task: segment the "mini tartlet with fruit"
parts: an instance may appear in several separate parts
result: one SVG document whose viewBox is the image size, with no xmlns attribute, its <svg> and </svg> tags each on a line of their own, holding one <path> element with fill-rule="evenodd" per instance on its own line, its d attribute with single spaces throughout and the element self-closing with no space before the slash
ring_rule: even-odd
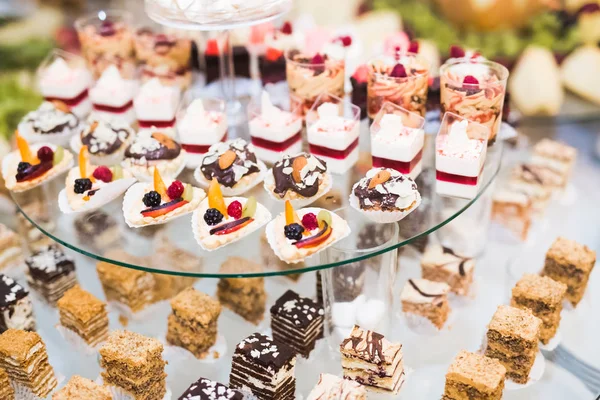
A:
<svg viewBox="0 0 600 400">
<path fill-rule="evenodd" d="M 153 170 L 153 182 L 139 182 L 130 187 L 126 192 L 123 203 L 123 211 L 126 223 L 129 227 L 136 228 L 152 225 L 162 224 L 190 213 L 197 209 L 201 202 L 206 196 L 203 190 L 177 180 L 163 178 L 157 168 Z"/>
<path fill-rule="evenodd" d="M 126 191 L 136 181 L 128 171 L 124 171 L 120 165 L 107 166 L 105 165 L 92 165 L 89 160 L 87 146 L 83 146 L 80 150 L 79 155 L 79 165 L 70 170 L 66 178 L 66 187 L 59 194 L 59 198 L 58 202 L 60 210 L 64 213 L 68 213 L 88 211 L 98 208 L 110 202 L 118 197 Z"/>
<path fill-rule="evenodd" d="M 253 145 L 248 143 L 242 139 L 236 139 L 218 143 L 211 146 L 202 160 L 201 164 L 194 172 L 194 176 L 201 187 L 207 188 L 210 184 L 214 177 L 221 187 L 222 193 L 226 196 L 234 196 L 242 194 L 262 182 L 267 171 L 266 165 L 257 158 Z"/>
<path fill-rule="evenodd" d="M 285 211 L 279 215 L 267 225 L 266 232 L 268 242 L 275 254 L 283 261 L 287 263 L 295 263 L 302 262 L 308 257 L 317 253 L 349 235 L 351 230 L 346 221 L 333 212 L 324 209 L 311 207 L 295 210 L 290 201 L 285 202 Z"/>
<path fill-rule="evenodd" d="M 197 242 L 204 250 L 211 251 L 235 242 L 257 230 L 270 221 L 272 217 L 269 211 L 253 197 L 234 197 L 224 198 L 218 180 L 213 179 L 209 185 L 208 196 L 194 213 L 192 219 L 192 228 Z"/>
<path fill-rule="evenodd" d="M 30 146 L 28 142 L 17 132 L 16 136 L 17 150 L 12 152 L 5 156 L 2 162 L 2 174 L 5 181 L 6 188 L 14 192 L 21 192 L 26 191 L 35 187 L 58 176 L 69 169 L 73 163 L 73 156 L 70 152 L 59 146 L 48 143 L 40 143 Z"/>
</svg>

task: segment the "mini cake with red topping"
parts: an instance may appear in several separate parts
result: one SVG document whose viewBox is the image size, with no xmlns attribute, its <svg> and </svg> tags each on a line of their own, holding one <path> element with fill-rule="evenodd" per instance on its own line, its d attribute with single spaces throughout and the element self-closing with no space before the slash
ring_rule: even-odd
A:
<svg viewBox="0 0 600 400">
<path fill-rule="evenodd" d="M 310 152 L 324 160 L 331 172 L 340 174 L 344 173 L 358 161 L 359 153 L 358 149 L 360 130 L 360 109 L 344 100 L 333 95 L 325 94 L 318 98 L 307 116 L 307 136 Z"/>
<path fill-rule="evenodd" d="M 489 129 L 482 125 L 462 118 L 454 114 L 446 113 L 436 140 L 436 190 L 438 194 L 443 195 L 470 199 L 477 195 L 480 185 L 487 149 L 487 140 Z"/>
<path fill-rule="evenodd" d="M 268 163 L 274 163 L 283 155 L 295 154 L 301 151 L 302 143 L 302 139 L 301 135 L 303 124 L 302 118 L 297 109 L 288 111 L 279 108 L 273 105 L 267 91 L 262 91 L 260 107 L 254 103 L 250 106 L 249 113 L 249 129 L 252 143 L 255 147 L 257 156 L 262 160 Z"/>
<path fill-rule="evenodd" d="M 259 71 L 263 85 L 270 83 L 276 83 L 286 81 L 286 65 L 285 54 L 286 52 L 300 47 L 301 39 L 299 35 L 294 31 L 291 23 L 287 20 L 279 29 L 275 29 L 265 35 L 264 41 L 265 49 L 265 54 L 259 56 L 258 61 Z"/>
<path fill-rule="evenodd" d="M 294 206 L 299 207 L 308 205 L 327 193 L 332 188 L 332 177 L 327 171 L 327 165 L 324 161 L 313 155 L 306 153 L 300 153 L 292 156 L 285 156 L 280 160 L 274 164 L 265 179 L 264 187 L 271 197 L 277 200 L 282 201 L 290 200 Z"/>
<path fill-rule="evenodd" d="M 225 141 L 227 137 L 228 124 L 224 101 L 216 99 L 194 99 L 180 116 L 180 119 L 177 125 L 177 129 L 182 148 L 186 151 L 186 164 L 188 168 L 196 168 L 201 164 L 203 156 L 213 144 Z"/>
<path fill-rule="evenodd" d="M 134 100 L 134 107 L 137 120 L 140 128 L 148 128 L 152 127 L 163 128 L 175 127 L 176 118 L 176 114 L 181 97 L 181 90 L 177 87 L 163 85 L 158 78 L 153 78 L 143 85 Z"/>
<path fill-rule="evenodd" d="M 298 263 L 303 261 L 308 257 L 317 253 L 349 235 L 350 229 L 346 221 L 333 212 L 319 208 L 305 208 L 295 211 L 290 201 L 285 202 L 285 211 L 279 215 L 267 225 L 266 232 L 268 242 L 275 254 L 283 261 L 287 263 Z"/>
<path fill-rule="evenodd" d="M 202 188 L 207 188 L 214 177 L 221 187 L 222 192 L 227 196 L 239 195 L 247 191 L 263 181 L 267 169 L 265 165 L 262 161 L 258 160 L 253 145 L 248 143 L 242 139 L 235 139 L 213 145 L 205 155 L 200 166 L 195 170 L 194 176 Z"/>
<path fill-rule="evenodd" d="M 6 155 L 2 161 L 2 173 L 6 188 L 14 192 L 22 192 L 33 188 L 58 176 L 70 168 L 73 162 L 73 157 L 71 153 L 63 149 L 62 147 L 47 143 L 40 143 L 30 147 L 29 143 L 17 132 L 16 139 L 18 149 Z"/>
<path fill-rule="evenodd" d="M 421 197 L 416 184 L 410 177 L 404 175 L 393 169 L 378 168 L 374 168 L 367 172 L 366 176 L 354 185 L 350 197 L 350 205 L 375 222 L 384 223 L 396 222 L 402 219 L 417 208 L 421 202 Z"/>
<path fill-rule="evenodd" d="M 174 133 L 171 129 L 163 130 L 154 128 L 140 130 L 135 137 L 133 143 L 125 150 L 125 159 L 122 164 L 124 168 L 129 170 L 138 180 L 145 181 L 150 181 L 154 173 L 154 169 L 158 169 L 162 176 L 170 178 L 175 178 L 182 170 L 185 165 L 185 151 L 181 149 L 180 144 L 173 139 Z"/>
<path fill-rule="evenodd" d="M 238 197 L 224 198 L 219 184 L 216 178 L 212 179 L 208 191 L 208 198 L 203 201 L 192 217 L 192 228 L 197 242 L 204 250 L 212 251 L 237 241 L 257 230 L 271 220 L 271 213 L 253 197 Z"/>
<path fill-rule="evenodd" d="M 18 129 L 21 135 L 30 143 L 48 142 L 63 146 L 67 145 L 70 138 L 74 135 L 79 133 L 81 129 L 80 120 L 65 103 L 57 100 L 51 102 L 45 101 L 35 110 L 30 112 L 25 115 L 18 125 Z"/>
<path fill-rule="evenodd" d="M 95 114 L 99 117 L 120 120 L 130 124 L 136 121 L 136 116 L 133 106 L 133 100 L 138 90 L 138 85 L 136 81 L 122 78 L 117 67 L 111 64 L 102 74 L 100 78 L 95 85 L 90 91 L 90 96 Z"/>
<path fill-rule="evenodd" d="M 123 209 L 125 220 L 128 226 L 136 228 L 152 225 L 162 224 L 174 219 L 193 212 L 206 196 L 204 191 L 189 184 L 176 180 L 162 178 L 158 170 L 154 168 L 153 183 L 136 183 L 127 190 L 123 202 Z"/>
<path fill-rule="evenodd" d="M 206 83 L 208 84 L 220 79 L 220 57 L 219 46 L 216 39 L 210 39 L 206 42 L 206 46 L 204 52 L 205 65 Z M 250 55 L 248 49 L 242 45 L 236 45 L 232 43 L 233 63 L 236 77 L 249 78 L 251 77 L 250 68 Z"/>
<path fill-rule="evenodd" d="M 132 143 L 135 133 L 129 124 L 121 120 L 97 118 L 93 114 L 88 120 L 81 134 L 72 138 L 71 143 L 72 150 L 78 153 L 83 145 L 88 147 L 89 156 L 90 162 L 94 165 L 115 165 L 119 163 L 123 160 L 126 148 Z"/>
<path fill-rule="evenodd" d="M 352 88 L 351 99 L 352 104 L 353 104 L 360 108 L 361 114 L 361 119 L 367 118 L 367 86 L 369 70 L 368 66 L 363 64 L 358 67 L 350 78 Z"/>
</svg>

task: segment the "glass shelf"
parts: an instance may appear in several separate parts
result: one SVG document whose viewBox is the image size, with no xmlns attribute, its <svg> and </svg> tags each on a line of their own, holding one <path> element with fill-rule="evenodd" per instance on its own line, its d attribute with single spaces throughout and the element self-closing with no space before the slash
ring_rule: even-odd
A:
<svg viewBox="0 0 600 400">
<path fill-rule="evenodd" d="M 346 256 L 337 257 L 332 261 L 322 252 L 299 264 L 285 264 L 276 257 L 264 239 L 264 228 L 249 235 L 240 241 L 211 252 L 203 251 L 193 237 L 189 214 L 166 224 L 135 229 L 127 227 L 123 218 L 121 197 L 114 201 L 88 214 L 64 214 L 59 211 L 57 198 L 59 192 L 64 186 L 64 179 L 60 177 L 28 192 L 11 194 L 21 213 L 45 234 L 62 245 L 95 259 L 131 268 L 167 274 L 202 277 L 217 277 L 228 276 L 219 272 L 219 266 L 229 256 L 240 256 L 260 261 L 264 268 L 259 272 L 247 272 L 243 276 L 266 276 L 294 274 L 329 268 L 367 259 L 409 244 L 435 231 L 451 221 L 474 204 L 493 181 L 499 170 L 503 144 L 499 142 L 489 149 L 479 194 L 472 200 L 452 199 L 451 204 L 435 194 L 434 135 L 426 135 L 422 172 L 417 181 L 423 204 L 399 223 L 400 239 L 369 250 L 364 247 L 365 236 L 386 226 L 371 223 L 348 207 L 348 198 L 353 184 L 360 179 L 371 166 L 368 123 L 364 120 L 361 126 L 360 148 L 361 152 L 359 162 L 344 175 L 334 175 L 334 183 L 331 191 L 312 205 L 332 210 L 348 208 L 340 211 L 348 221 L 353 230 L 352 234 L 337 245 L 346 252 Z M 272 200 L 260 184 L 259 185 L 246 194 L 255 196 L 259 202 L 266 206 L 274 216 L 283 211 L 283 203 Z M 85 222 L 97 230 L 90 236 L 75 227 Z M 185 182 L 195 183 L 192 172 L 187 170 L 178 178 Z"/>
</svg>

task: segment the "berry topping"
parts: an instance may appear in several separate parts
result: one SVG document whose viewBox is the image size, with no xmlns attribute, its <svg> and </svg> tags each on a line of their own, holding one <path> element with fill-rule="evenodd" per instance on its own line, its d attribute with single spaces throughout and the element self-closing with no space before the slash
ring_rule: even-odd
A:
<svg viewBox="0 0 600 400">
<path fill-rule="evenodd" d="M 209 56 L 218 56 L 219 54 L 219 49 L 217 41 L 215 39 L 211 39 L 206 42 L 206 45 L 205 54 Z"/>
<path fill-rule="evenodd" d="M 351 36 L 345 35 L 346 36 L 341 36 L 336 39 L 337 41 L 341 42 L 341 43 L 344 47 L 348 47 L 352 45 L 352 40 Z"/>
<path fill-rule="evenodd" d="M 318 53 L 314 55 L 311 60 L 311 64 L 319 65 L 325 63 L 325 59 L 324 58 L 320 53 Z"/>
<path fill-rule="evenodd" d="M 282 26 L 280 30 L 283 34 L 289 35 L 293 33 L 292 26 L 290 22 L 286 21 Z"/>
<path fill-rule="evenodd" d="M 37 154 L 38 159 L 42 162 L 47 161 L 52 161 L 53 159 L 54 153 L 52 149 L 47 146 L 43 146 L 38 149 Z"/>
<path fill-rule="evenodd" d="M 400 63 L 399 63 L 395 65 L 390 74 L 391 77 L 400 78 L 402 78 L 407 77 L 407 73 L 405 67 Z"/>
<path fill-rule="evenodd" d="M 114 25 L 111 21 L 103 21 L 98 31 L 100 35 L 105 37 L 114 35 L 116 32 Z"/>
<path fill-rule="evenodd" d="M 143 202 L 145 206 L 150 207 L 156 207 L 160 205 L 162 200 L 161 196 L 158 192 L 154 191 L 150 191 L 143 196 Z"/>
<path fill-rule="evenodd" d="M 318 228 L 318 223 L 317 216 L 313 213 L 306 213 L 302 218 L 302 225 L 308 230 L 312 230 Z"/>
<path fill-rule="evenodd" d="M 181 197 L 185 189 L 183 183 L 177 180 L 174 180 L 170 185 L 167 190 L 167 194 L 170 199 L 177 199 Z"/>
<path fill-rule="evenodd" d="M 577 11 L 577 15 L 591 13 L 600 12 L 600 4 L 594 2 L 590 2 L 590 3 L 585 4 Z"/>
<path fill-rule="evenodd" d="M 95 169 L 93 173 L 93 177 L 99 180 L 107 183 L 112 182 L 113 176 L 113 174 L 111 170 L 106 166 L 100 166 Z"/>
<path fill-rule="evenodd" d="M 297 223 L 291 223 L 293 224 L 286 225 L 284 228 L 284 233 L 286 237 L 288 239 L 297 241 L 301 239 L 304 231 L 304 227 L 301 225 Z"/>
<path fill-rule="evenodd" d="M 23 161 L 18 163 L 17 171 L 18 173 L 22 173 L 31 166 L 31 164 L 27 162 L 23 162 Z"/>
<path fill-rule="evenodd" d="M 413 53 L 418 53 L 419 49 L 419 42 L 415 41 L 411 41 L 408 48 L 408 52 Z"/>
<path fill-rule="evenodd" d="M 479 82 L 475 77 L 471 75 L 466 75 L 463 80 L 463 84 L 474 85 L 478 85 L 479 83 Z"/>
<path fill-rule="evenodd" d="M 76 179 L 74 183 L 74 192 L 78 194 L 82 194 L 87 191 L 92 189 L 92 182 L 90 179 L 86 178 L 79 178 L 81 179 Z"/>
<path fill-rule="evenodd" d="M 450 57 L 453 58 L 462 58 L 466 56 L 466 54 L 464 50 L 460 47 L 456 45 L 452 45 L 450 48 Z"/>
<path fill-rule="evenodd" d="M 242 217 L 242 205 L 239 201 L 235 200 L 236 201 L 231 202 L 227 208 L 227 211 L 228 215 L 236 219 L 238 219 Z"/>
<path fill-rule="evenodd" d="M 211 226 L 217 225 L 218 224 L 222 221 L 224 216 L 223 215 L 220 211 L 215 208 L 210 208 L 205 212 L 204 217 L 204 219 L 207 224 Z"/>
</svg>

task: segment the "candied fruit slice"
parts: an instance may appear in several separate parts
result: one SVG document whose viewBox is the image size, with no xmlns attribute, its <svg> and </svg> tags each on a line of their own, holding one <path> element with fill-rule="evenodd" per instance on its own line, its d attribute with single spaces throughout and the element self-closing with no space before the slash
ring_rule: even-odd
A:
<svg viewBox="0 0 600 400">
<path fill-rule="evenodd" d="M 17 130 L 16 136 L 17 146 L 19 150 L 21 156 L 21 160 L 28 163 L 33 164 L 37 164 L 38 162 L 37 158 L 32 152 L 27 141 L 20 135 Z"/>
<path fill-rule="evenodd" d="M 169 197 L 167 194 L 167 189 L 158 169 L 159 168 L 154 168 L 153 181 L 154 190 L 160 194 L 162 199 L 168 199 Z"/>
<path fill-rule="evenodd" d="M 208 192 L 208 196 L 209 208 L 214 208 L 218 210 L 222 213 L 225 218 L 228 216 L 227 211 L 227 207 L 224 200 L 221 190 L 220 186 L 216 178 L 213 178 L 209 186 Z"/>
<path fill-rule="evenodd" d="M 79 162 L 80 177 L 83 178 L 87 178 L 87 166 L 88 160 L 87 156 L 88 150 L 86 145 L 82 146 L 79 152 L 78 162 Z"/>
</svg>

